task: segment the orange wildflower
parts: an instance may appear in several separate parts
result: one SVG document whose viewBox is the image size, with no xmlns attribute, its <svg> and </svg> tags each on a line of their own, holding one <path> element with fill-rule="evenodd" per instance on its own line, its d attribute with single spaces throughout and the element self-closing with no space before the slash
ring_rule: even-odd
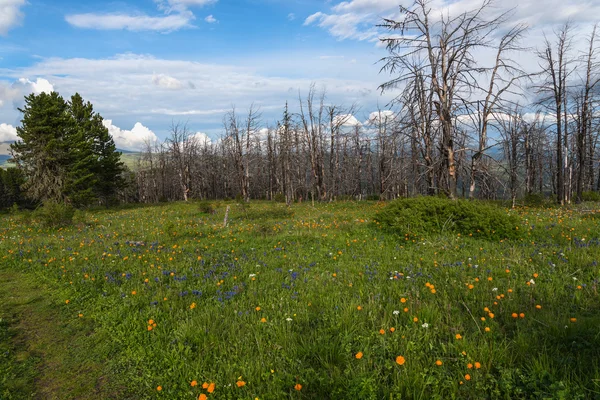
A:
<svg viewBox="0 0 600 400">
<path fill-rule="evenodd" d="M 302 385 L 298 383 L 294 386 L 294 388 L 296 391 L 300 391 L 302 389 Z"/>
<path fill-rule="evenodd" d="M 194 381 L 191 381 L 191 386 L 194 387 L 198 385 L 196 384 L 198 384 L 196 380 L 192 380 Z"/>
<path fill-rule="evenodd" d="M 355 358 L 357 359 L 361 359 L 363 357 L 363 353 L 359 351 L 360 352 L 356 353 Z"/>
<path fill-rule="evenodd" d="M 215 383 L 210 383 L 208 386 L 208 390 L 207 388 L 208 393 L 213 393 L 215 389 Z"/>
<path fill-rule="evenodd" d="M 441 366 L 443 364 L 441 360 L 438 360 L 434 363 L 438 366 Z"/>
<path fill-rule="evenodd" d="M 209 398 L 203 393 L 199 395 L 198 400 L 206 400 Z"/>
<path fill-rule="evenodd" d="M 242 387 L 246 385 L 246 382 L 244 381 L 240 381 L 242 380 L 236 382 L 237 387 Z"/>
<path fill-rule="evenodd" d="M 465 380 L 467 380 L 467 381 L 471 380 L 471 376 L 468 374 L 465 375 Z"/>
<path fill-rule="evenodd" d="M 400 355 L 396 357 L 396 363 L 399 365 L 403 365 L 405 362 L 405 358 L 402 356 Z"/>
</svg>

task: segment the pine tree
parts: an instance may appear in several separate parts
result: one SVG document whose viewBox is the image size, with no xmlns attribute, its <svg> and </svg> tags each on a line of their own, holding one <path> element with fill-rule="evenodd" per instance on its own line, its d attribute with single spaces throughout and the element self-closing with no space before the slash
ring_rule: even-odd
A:
<svg viewBox="0 0 600 400">
<path fill-rule="evenodd" d="M 93 111 L 93 106 L 78 94 L 73 95 L 68 103 L 55 92 L 50 94 L 30 95 L 25 98 L 25 106 L 21 111 L 23 115 L 22 126 L 16 129 L 21 140 L 11 145 L 15 161 L 24 172 L 27 178 L 25 188 L 29 197 L 37 201 L 45 201 L 49 200 L 70 203 L 79 207 L 89 205 L 95 202 L 108 203 L 113 199 L 123 183 L 121 176 L 124 167 L 108 129 L 102 124 L 103 118 Z"/>
<path fill-rule="evenodd" d="M 32 94 L 25 97 L 25 106 L 18 110 L 23 113 L 22 126 L 16 128 L 20 140 L 10 145 L 14 160 L 23 171 L 27 179 L 24 188 L 28 196 L 37 201 L 65 201 L 65 188 L 67 175 L 69 147 L 67 136 L 69 130 L 72 125 L 66 102 L 58 93 L 54 92 L 49 94 L 43 93 L 36 95 Z"/>
</svg>

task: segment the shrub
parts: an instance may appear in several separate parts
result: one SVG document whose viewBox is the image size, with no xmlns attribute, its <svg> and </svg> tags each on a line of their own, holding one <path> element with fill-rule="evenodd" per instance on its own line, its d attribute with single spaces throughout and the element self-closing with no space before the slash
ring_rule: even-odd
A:
<svg viewBox="0 0 600 400">
<path fill-rule="evenodd" d="M 61 227 L 71 225 L 73 222 L 73 218 L 75 214 L 75 208 L 72 206 L 67 204 L 51 201 L 43 203 L 43 206 L 37 208 L 34 212 L 34 218 L 38 220 L 44 227 Z"/>
<path fill-rule="evenodd" d="M 199 210 L 201 213 L 210 214 L 215 214 L 216 211 L 215 208 L 212 203 L 204 201 L 203 201 L 199 203 Z"/>
<path fill-rule="evenodd" d="M 599 192 L 591 191 L 584 191 L 586 192 L 582 192 L 582 201 L 599 202 L 600 202 L 600 194 Z"/>
<path fill-rule="evenodd" d="M 284 203 L 286 202 L 286 198 L 284 194 L 282 193 L 276 193 L 273 197 L 273 201 L 279 203 Z"/>
<path fill-rule="evenodd" d="M 541 193 L 530 193 L 525 195 L 523 199 L 524 203 L 526 206 L 535 207 L 540 207 L 544 205 L 545 201 L 544 195 Z"/>
<path fill-rule="evenodd" d="M 402 235 L 408 233 L 423 235 L 449 232 L 494 240 L 508 238 L 516 238 L 520 236 L 520 231 L 516 228 L 519 223 L 518 218 L 495 206 L 474 201 L 459 200 L 455 201 L 434 197 L 417 197 L 419 198 L 401 199 L 393 201 L 375 216 L 375 220 L 386 229 Z"/>
</svg>

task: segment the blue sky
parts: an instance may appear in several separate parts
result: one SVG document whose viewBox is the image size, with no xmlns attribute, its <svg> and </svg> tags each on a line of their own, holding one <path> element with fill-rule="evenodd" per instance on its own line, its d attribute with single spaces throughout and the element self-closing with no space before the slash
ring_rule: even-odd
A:
<svg viewBox="0 0 600 400">
<path fill-rule="evenodd" d="M 376 87 L 389 77 L 380 73 L 378 60 L 387 54 L 377 43 L 381 33 L 374 25 L 384 17 L 398 17 L 398 0 L 349 0 L 345 1 L 289 0 L 132 0 L 113 1 L 37 0 L 0 0 L 0 142 L 14 139 L 14 129 L 19 123 L 18 107 L 26 93 L 55 90 L 67 97 L 78 91 L 100 111 L 120 148 L 138 149 L 145 138 L 161 139 L 165 137 L 171 122 L 186 122 L 192 131 L 206 133 L 212 140 L 219 137 L 224 113 L 234 105 L 242 115 L 252 103 L 261 108 L 264 126 L 273 125 L 281 114 L 285 101 L 296 107 L 299 92 L 305 94 L 312 83 L 326 90 L 328 101 L 349 106 L 357 103 L 356 119 L 363 121 L 378 108 L 384 108 L 395 93 L 380 94 Z M 514 19 L 531 25 L 530 42 L 539 43 L 543 33 L 568 18 L 587 27 L 600 13 L 600 2 L 545 0 L 507 0 L 497 5 L 506 9 L 518 5 Z M 479 4 L 478 0 L 431 0 L 432 7 L 457 11 Z"/>
</svg>

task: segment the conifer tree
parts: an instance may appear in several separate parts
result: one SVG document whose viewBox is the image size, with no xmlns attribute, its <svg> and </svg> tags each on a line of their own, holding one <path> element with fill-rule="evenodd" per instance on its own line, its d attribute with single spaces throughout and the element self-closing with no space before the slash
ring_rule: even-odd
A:
<svg viewBox="0 0 600 400">
<path fill-rule="evenodd" d="M 68 103 L 56 93 L 25 96 L 25 107 L 19 111 L 23 112 L 22 126 L 16 129 L 20 140 L 11 145 L 15 162 L 24 172 L 27 180 L 24 186 L 29 197 L 36 201 L 45 201 L 49 200 L 69 203 L 79 207 L 89 205 L 95 202 L 107 204 L 112 200 L 123 183 L 121 176 L 124 167 L 108 129 L 102 124 L 103 118 L 94 111 L 91 102 L 85 102 L 77 92 Z"/>
</svg>

